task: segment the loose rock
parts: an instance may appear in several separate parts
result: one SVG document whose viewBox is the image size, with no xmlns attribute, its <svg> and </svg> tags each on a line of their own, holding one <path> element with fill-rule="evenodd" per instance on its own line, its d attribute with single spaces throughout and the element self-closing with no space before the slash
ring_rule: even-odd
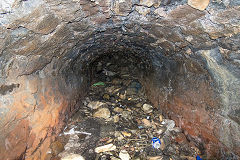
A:
<svg viewBox="0 0 240 160">
<path fill-rule="evenodd" d="M 157 156 L 153 157 L 148 157 L 147 160 L 162 160 L 164 158 L 161 156 Z"/>
<path fill-rule="evenodd" d="M 60 159 L 62 160 L 85 160 L 81 155 L 75 154 L 71 154 L 64 157 Z"/>
<path fill-rule="evenodd" d="M 117 115 L 113 116 L 113 119 L 114 123 L 120 122 L 119 121 L 119 117 L 120 116 Z"/>
<path fill-rule="evenodd" d="M 146 119 L 143 119 L 142 122 L 145 127 L 151 127 L 151 125 L 152 125 L 150 121 Z"/>
<path fill-rule="evenodd" d="M 98 108 L 98 112 L 97 110 L 93 115 L 93 117 L 102 118 L 106 119 L 110 118 L 111 114 L 108 108 L 100 108 L 99 110 Z"/>
<path fill-rule="evenodd" d="M 130 156 L 126 150 L 121 150 L 119 154 L 120 159 L 123 160 L 130 160 Z"/>
<path fill-rule="evenodd" d="M 159 128 L 157 132 L 157 133 L 161 135 L 163 133 L 168 129 L 164 126 L 164 127 Z"/>
<path fill-rule="evenodd" d="M 152 108 L 152 106 L 148 104 L 144 104 L 142 108 L 145 113 L 151 113 L 152 111 L 153 106 Z"/>
<path fill-rule="evenodd" d="M 163 116 L 161 114 L 159 117 L 159 121 L 162 122 L 163 120 Z"/>
<path fill-rule="evenodd" d="M 167 128 L 167 132 L 168 131 L 174 130 L 173 129 L 175 126 L 175 122 L 172 120 L 166 119 L 161 123 L 164 124 L 165 124 Z"/>
<path fill-rule="evenodd" d="M 126 119 L 131 119 L 131 112 L 127 111 L 123 111 L 122 113 L 122 117 Z"/>
<path fill-rule="evenodd" d="M 119 98 L 123 100 L 126 99 L 126 94 L 121 94 L 120 93 Z"/>
<path fill-rule="evenodd" d="M 118 107 L 116 107 L 116 109 L 115 107 L 113 111 L 118 113 L 122 113 L 123 111 L 123 109 Z"/>
<path fill-rule="evenodd" d="M 122 134 L 126 137 L 130 137 L 131 135 L 132 134 L 125 131 L 123 131 Z"/>
<path fill-rule="evenodd" d="M 107 94 L 104 94 L 103 97 L 103 99 L 109 100 L 110 98 L 111 97 Z"/>
<path fill-rule="evenodd" d="M 111 156 L 110 159 L 113 160 L 120 160 L 120 159 L 113 156 Z"/>
<path fill-rule="evenodd" d="M 106 104 L 102 102 L 98 101 L 93 101 L 89 103 L 88 106 L 89 108 L 94 109 L 98 109 L 99 107 L 106 106 Z"/>
<path fill-rule="evenodd" d="M 109 145 L 106 145 L 95 148 L 95 152 L 98 153 L 110 151 L 112 151 L 116 149 L 116 146 L 112 144 L 107 144 Z"/>
<path fill-rule="evenodd" d="M 124 138 L 122 134 L 118 131 L 116 131 L 115 134 L 115 136 L 118 140 L 119 141 L 123 140 Z"/>
</svg>

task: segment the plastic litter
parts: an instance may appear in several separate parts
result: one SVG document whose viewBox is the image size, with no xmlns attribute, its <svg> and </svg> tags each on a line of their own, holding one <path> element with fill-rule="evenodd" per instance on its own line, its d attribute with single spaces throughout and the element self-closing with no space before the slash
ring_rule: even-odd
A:
<svg viewBox="0 0 240 160">
<path fill-rule="evenodd" d="M 103 73 L 107 76 L 113 76 L 117 74 L 114 72 L 109 71 L 105 69 L 103 69 Z"/>
<path fill-rule="evenodd" d="M 199 155 L 197 155 L 196 160 L 202 160 L 202 157 L 201 159 Z"/>
<path fill-rule="evenodd" d="M 64 135 L 69 135 L 78 134 L 82 134 L 91 135 L 91 133 L 79 131 L 75 131 L 75 129 L 74 128 L 70 129 L 68 132 L 64 132 Z"/>
<path fill-rule="evenodd" d="M 103 82 L 98 82 L 96 83 L 95 83 L 91 86 L 104 86 L 106 84 Z"/>
<path fill-rule="evenodd" d="M 153 148 L 157 148 L 156 149 L 160 148 L 161 144 L 161 142 L 159 138 L 155 137 L 153 137 L 152 140 L 152 144 Z"/>
<path fill-rule="evenodd" d="M 175 126 L 175 122 L 174 121 L 169 119 L 165 119 L 162 123 L 162 124 L 166 124 L 167 130 L 168 131 L 174 130 L 173 129 Z"/>
</svg>

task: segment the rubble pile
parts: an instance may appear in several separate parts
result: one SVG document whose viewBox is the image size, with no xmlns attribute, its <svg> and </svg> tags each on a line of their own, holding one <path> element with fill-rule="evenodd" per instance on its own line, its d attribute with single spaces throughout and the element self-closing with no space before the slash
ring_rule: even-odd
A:
<svg viewBox="0 0 240 160">
<path fill-rule="evenodd" d="M 175 160 L 180 159 L 195 160 L 196 156 L 203 153 L 197 144 L 190 141 L 181 129 L 175 126 L 175 122 L 162 116 L 161 109 L 152 106 L 150 102 L 145 95 L 144 88 L 134 74 L 138 72 L 134 66 L 129 64 L 129 58 L 119 62 L 118 59 L 110 60 L 105 57 L 104 61 L 97 62 L 94 69 L 96 73 L 92 84 L 89 90 L 88 96 L 82 102 L 83 106 L 69 121 L 67 126 L 62 134 L 55 140 L 65 146 L 56 153 L 52 147 L 49 153 L 53 157 L 66 160 L 70 157 L 74 157 L 79 159 L 112 160 L 127 160 L 131 159 L 140 160 Z M 157 143 L 154 142 L 154 137 L 157 141 Z"/>
</svg>

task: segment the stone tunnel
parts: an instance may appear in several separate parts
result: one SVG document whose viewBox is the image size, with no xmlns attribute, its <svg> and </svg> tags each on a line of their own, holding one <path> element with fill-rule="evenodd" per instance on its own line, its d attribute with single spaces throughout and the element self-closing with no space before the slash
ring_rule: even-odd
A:
<svg viewBox="0 0 240 160">
<path fill-rule="evenodd" d="M 238 159 L 240 155 L 240 42 L 240 2 L 236 0 L 129 0 L 37 0 L 1 0 L 0 5 L 0 113 L 0 160 L 27 159 L 44 159 L 50 144 L 63 129 L 67 121 L 76 110 L 81 110 L 81 105 L 77 102 L 85 96 L 92 81 L 92 70 L 94 62 L 105 56 L 132 57 L 134 65 L 138 67 L 137 77 L 146 89 L 147 96 L 155 108 L 162 110 L 163 115 L 169 117 L 175 121 L 176 125 L 183 129 L 185 133 L 203 144 L 209 158 L 228 159 L 225 157 L 234 157 Z"/>
</svg>

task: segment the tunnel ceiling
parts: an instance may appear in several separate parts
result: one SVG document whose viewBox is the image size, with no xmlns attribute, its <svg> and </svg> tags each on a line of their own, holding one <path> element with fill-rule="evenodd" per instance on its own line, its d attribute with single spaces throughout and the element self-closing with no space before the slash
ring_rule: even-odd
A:
<svg viewBox="0 0 240 160">
<path fill-rule="evenodd" d="M 239 1 L 209 0 L 109 0 L 16 0 L 2 0 L 0 4 L 0 92 L 0 114 L 2 118 L 0 122 L 0 153 L 8 158 L 10 150 L 16 153 L 9 158 L 18 158 L 24 155 L 30 159 L 43 155 L 45 146 L 48 146 L 54 135 L 60 132 L 65 120 L 70 116 L 69 112 L 79 109 L 70 106 L 75 106 L 79 97 L 83 96 L 89 83 L 85 72 L 91 63 L 99 57 L 108 54 L 126 53 L 149 61 L 152 66 L 152 76 L 143 78 L 153 104 L 164 100 L 160 93 L 169 93 L 174 90 L 169 100 L 162 105 L 169 107 L 169 115 L 175 120 L 195 138 L 201 132 L 205 140 L 207 150 L 214 150 L 212 144 L 223 145 L 224 149 L 229 149 L 240 156 L 239 126 L 240 86 L 240 5 Z M 199 124 L 201 129 L 208 124 L 208 128 L 203 131 L 186 129 L 187 124 L 194 126 L 195 121 Z M 199 108 L 200 117 L 196 118 L 189 116 L 192 112 L 188 112 L 193 107 Z M 174 118 L 174 114 L 183 116 L 191 121 L 180 121 L 178 116 Z M 185 112 L 175 112 L 174 106 Z M 195 102 L 199 95 L 199 102 Z M 158 98 L 155 93 L 159 93 Z M 13 141 L 15 137 L 19 139 Z M 24 129 L 19 132 L 20 128 Z"/>
</svg>

